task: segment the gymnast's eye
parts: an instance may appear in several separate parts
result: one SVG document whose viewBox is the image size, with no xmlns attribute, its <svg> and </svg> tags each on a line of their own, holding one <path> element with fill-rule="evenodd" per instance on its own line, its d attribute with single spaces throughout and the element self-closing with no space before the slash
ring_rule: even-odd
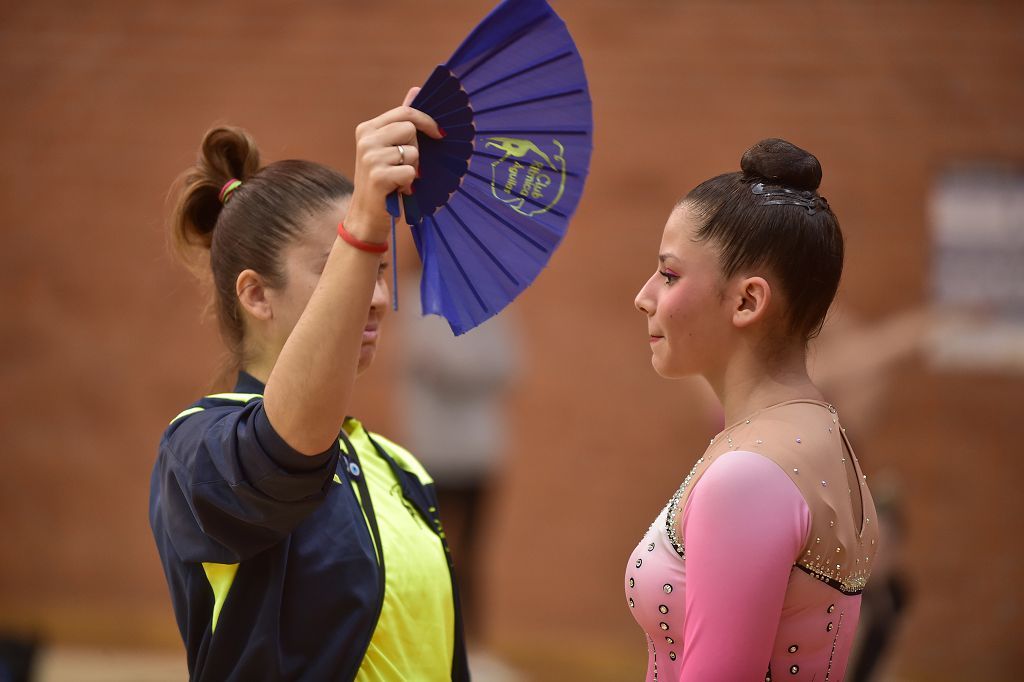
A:
<svg viewBox="0 0 1024 682">
<path fill-rule="evenodd" d="M 663 277 L 664 277 L 666 281 L 666 285 L 670 285 L 674 283 L 678 279 L 678 275 L 675 274 L 670 271 L 660 270 L 658 274 Z"/>
</svg>

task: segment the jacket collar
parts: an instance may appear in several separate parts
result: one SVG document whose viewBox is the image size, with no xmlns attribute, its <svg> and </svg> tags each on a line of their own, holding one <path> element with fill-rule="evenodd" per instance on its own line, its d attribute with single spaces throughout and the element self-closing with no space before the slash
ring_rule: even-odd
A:
<svg viewBox="0 0 1024 682">
<path fill-rule="evenodd" d="M 265 384 L 244 370 L 240 370 L 238 376 L 234 390 L 235 393 L 254 394 L 262 395 L 265 390 Z M 362 424 L 352 416 L 346 416 L 343 427 L 349 435 L 356 429 L 362 427 Z"/>
<path fill-rule="evenodd" d="M 245 371 L 239 371 L 234 391 L 240 393 L 263 394 L 265 389 L 265 385 L 257 379 Z"/>
</svg>

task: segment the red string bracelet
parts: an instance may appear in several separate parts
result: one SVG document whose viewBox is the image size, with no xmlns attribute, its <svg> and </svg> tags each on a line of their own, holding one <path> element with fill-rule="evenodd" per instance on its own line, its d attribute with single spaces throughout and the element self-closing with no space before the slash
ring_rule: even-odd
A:
<svg viewBox="0 0 1024 682">
<path fill-rule="evenodd" d="M 389 247 L 387 243 L 362 241 L 347 231 L 342 222 L 339 222 L 338 231 L 339 236 L 348 244 L 361 251 L 377 254 L 382 254 L 387 252 Z"/>
</svg>

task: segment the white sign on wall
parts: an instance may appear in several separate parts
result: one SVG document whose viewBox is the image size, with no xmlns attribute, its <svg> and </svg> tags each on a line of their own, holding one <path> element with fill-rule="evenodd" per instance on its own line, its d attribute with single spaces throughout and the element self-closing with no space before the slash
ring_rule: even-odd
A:
<svg viewBox="0 0 1024 682">
<path fill-rule="evenodd" d="M 940 176 L 933 189 L 929 205 L 933 240 L 932 265 L 932 288 L 937 317 L 928 342 L 928 356 L 935 367 L 1024 372 L 1024 167 L 966 166 L 951 169 Z"/>
</svg>

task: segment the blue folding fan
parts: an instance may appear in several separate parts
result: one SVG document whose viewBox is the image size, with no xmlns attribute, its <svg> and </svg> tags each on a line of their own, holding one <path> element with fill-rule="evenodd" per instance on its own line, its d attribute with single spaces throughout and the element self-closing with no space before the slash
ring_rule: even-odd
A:
<svg viewBox="0 0 1024 682">
<path fill-rule="evenodd" d="M 535 280 L 562 239 L 581 196 L 591 157 L 593 124 L 589 92 L 581 58 L 566 27 L 545 0 L 504 0 L 477 26 L 447 62 L 434 70 L 411 105 L 431 115 L 447 134 L 439 141 L 419 133 L 420 177 L 413 184 L 414 194 L 401 198 L 423 266 L 421 293 L 423 313 L 445 316 L 455 334 L 463 334 L 498 313 Z M 397 216 L 397 198 L 391 197 L 388 209 Z"/>
</svg>

